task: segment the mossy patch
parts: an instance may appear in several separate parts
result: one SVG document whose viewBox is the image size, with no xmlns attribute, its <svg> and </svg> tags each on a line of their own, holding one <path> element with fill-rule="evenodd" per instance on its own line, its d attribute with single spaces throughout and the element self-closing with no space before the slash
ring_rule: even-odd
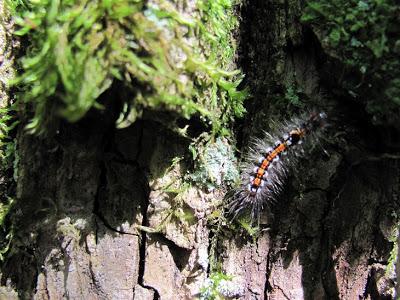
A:
<svg viewBox="0 0 400 300">
<path fill-rule="evenodd" d="M 12 228 L 6 221 L 9 215 L 9 213 L 12 207 L 14 202 L 13 199 L 8 198 L 6 202 L 4 201 L 0 202 L 0 234 L 1 238 L 0 245 L 0 261 L 4 260 L 4 255 L 8 252 L 10 245 L 14 232 Z"/>
<path fill-rule="evenodd" d="M 7 106 L 0 109 L 0 170 L 5 170 L 13 167 L 13 165 L 15 154 L 15 144 L 14 140 L 10 134 L 10 133 L 15 127 L 19 123 L 15 119 L 12 114 L 13 110 L 11 106 Z"/>
<path fill-rule="evenodd" d="M 10 221 L 10 212 L 14 203 L 12 192 L 14 183 L 12 173 L 13 169 L 17 171 L 15 150 L 16 146 L 15 139 L 15 130 L 13 130 L 18 123 L 15 117 L 15 112 L 7 83 L 14 75 L 13 67 L 13 44 L 10 40 L 10 34 L 8 30 L 10 27 L 10 23 L 8 10 L 4 8 L 4 3 L 0 2 L 0 262 L 4 259 L 5 254 L 8 250 L 13 236 L 13 227 Z"/>
<path fill-rule="evenodd" d="M 37 1 L 21 1 L 12 3 L 16 23 L 19 27 L 15 34 L 28 37 L 29 46 L 21 60 L 22 71 L 15 83 L 23 89 L 19 99 L 25 110 L 33 115 L 28 127 L 32 132 L 45 134 L 54 119 L 60 117 L 72 122 L 78 121 L 92 108 L 103 108 L 98 98 L 118 80 L 128 92 L 128 99 L 122 99 L 128 104 L 124 115 L 139 117 L 144 108 L 171 112 L 185 118 L 200 114 L 212 127 L 212 132 L 217 135 L 236 117 L 241 116 L 244 111 L 242 104 L 246 93 L 237 89 L 242 77 L 240 71 L 231 67 L 235 46 L 232 42 L 231 31 L 238 24 L 233 13 L 234 0 L 196 1 L 197 5 L 191 9 L 181 10 L 166 0 L 148 1 L 132 0 L 60 1 L 41 0 Z"/>
<path fill-rule="evenodd" d="M 400 100 L 400 63 L 398 58 L 400 53 L 400 28 L 398 24 L 398 17 L 400 8 L 394 0 L 356 0 L 348 1 L 340 0 L 330 1 L 325 0 L 321 1 L 307 1 L 302 21 L 312 26 L 327 54 L 341 62 L 344 66 L 338 83 L 347 91 L 349 96 L 354 98 L 366 105 L 366 109 L 377 123 L 390 124 L 395 124 L 399 122 Z"/>
</svg>

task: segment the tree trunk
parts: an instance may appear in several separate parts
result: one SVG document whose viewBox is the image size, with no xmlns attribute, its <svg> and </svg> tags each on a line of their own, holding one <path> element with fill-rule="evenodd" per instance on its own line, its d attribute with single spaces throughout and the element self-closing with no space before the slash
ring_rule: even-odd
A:
<svg viewBox="0 0 400 300">
<path fill-rule="evenodd" d="M 139 121 L 124 129 L 114 128 L 121 109 L 119 86 L 112 88 L 105 96 L 105 110 L 91 111 L 78 123 L 61 122 L 59 130 L 53 138 L 43 138 L 28 134 L 21 125 L 16 138 L 18 159 L 13 247 L 2 266 L 0 297 L 15 297 L 14 289 L 22 299 L 188 299 L 204 296 L 215 266 L 210 265 L 210 259 L 215 259 L 218 271 L 232 277 L 218 281 L 214 292 L 224 298 L 255 299 L 394 299 L 395 273 L 388 270 L 392 231 L 396 219 L 392 212 L 399 213 L 400 175 L 399 157 L 386 149 L 400 149 L 398 129 L 373 125 L 360 104 L 344 96 L 333 83 L 341 75 L 332 67 L 337 61 L 326 53 L 316 32 L 299 21 L 303 11 L 303 2 L 295 0 L 277 1 L 247 0 L 238 11 L 241 22 L 237 37 L 239 45 L 238 64 L 244 71 L 252 97 L 247 103 L 247 114 L 243 123 L 238 126 L 238 143 L 244 151 L 250 140 L 269 128 L 270 120 L 281 120 L 288 117 L 289 105 L 275 100 L 289 96 L 288 87 L 293 87 L 309 106 L 328 108 L 329 128 L 321 143 L 303 157 L 288 178 L 279 202 L 263 215 L 260 233 L 253 238 L 244 231 L 233 231 L 229 226 L 211 224 L 209 217 L 215 209 L 215 200 L 222 201 L 226 188 L 209 191 L 190 186 L 176 200 L 164 187 L 169 183 L 179 189 L 183 183 L 179 180 L 191 166 L 187 159 L 170 167 L 174 157 L 187 157 L 188 142 L 156 120 L 153 112 L 146 112 Z M 195 218 L 186 219 L 174 216 L 175 211 L 190 212 Z"/>
</svg>

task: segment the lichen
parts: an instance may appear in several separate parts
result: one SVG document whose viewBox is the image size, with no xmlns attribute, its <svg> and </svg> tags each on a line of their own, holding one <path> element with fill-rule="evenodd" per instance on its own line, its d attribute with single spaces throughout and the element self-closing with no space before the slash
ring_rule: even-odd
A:
<svg viewBox="0 0 400 300">
<path fill-rule="evenodd" d="M 245 289 L 243 283 L 238 280 L 238 279 L 226 274 L 222 272 L 212 272 L 207 279 L 201 291 L 200 295 L 200 299 L 207 300 L 233 299 L 238 299 L 243 297 L 245 293 Z"/>
<path fill-rule="evenodd" d="M 238 180 L 239 176 L 237 165 L 237 160 L 234 154 L 232 147 L 225 138 L 218 138 L 215 142 L 206 144 L 203 149 L 196 143 L 191 146 L 193 156 L 198 163 L 196 170 L 188 176 L 190 180 L 198 185 L 203 186 L 210 190 L 220 187 L 222 183 L 227 184 L 232 184 Z"/>
<path fill-rule="evenodd" d="M 339 84 L 347 91 L 347 95 L 365 104 L 367 111 L 372 115 L 374 122 L 386 124 L 398 124 L 398 115 L 400 108 L 400 63 L 398 59 L 400 51 L 400 30 L 398 26 L 398 16 L 400 9 L 394 0 L 356 0 L 348 1 L 340 0 L 330 1 L 324 0 L 322 1 L 307 1 L 302 20 L 305 24 L 310 24 L 317 35 L 325 52 L 334 59 L 342 64 L 343 68 L 337 72 L 340 73 Z"/>
<path fill-rule="evenodd" d="M 233 0 L 200 1 L 190 14 L 179 10 L 167 0 L 147 1 L 130 0 L 62 1 L 39 0 L 35 1 L 22 1 L 12 3 L 16 23 L 19 27 L 15 35 L 26 36 L 30 44 L 21 60 L 22 72 L 14 83 L 22 89 L 19 99 L 26 112 L 34 115 L 27 127 L 33 132 L 41 134 L 48 132 L 55 118 L 64 118 L 70 122 L 79 121 L 92 108 L 103 108 L 99 97 L 119 80 L 128 93 L 124 115 L 139 116 L 144 109 L 167 111 L 184 118 L 199 115 L 212 124 L 212 134 L 219 134 L 234 118 L 242 115 L 244 111 L 242 104 L 246 93 L 237 89 L 242 77 L 239 70 L 232 69 L 231 63 L 235 49 L 230 32 L 238 24 L 233 14 Z"/>
</svg>

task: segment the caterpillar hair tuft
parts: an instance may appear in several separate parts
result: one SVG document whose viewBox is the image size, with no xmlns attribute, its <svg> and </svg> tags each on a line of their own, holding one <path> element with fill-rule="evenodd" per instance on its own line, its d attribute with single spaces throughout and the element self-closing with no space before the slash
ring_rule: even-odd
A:
<svg viewBox="0 0 400 300">
<path fill-rule="evenodd" d="M 229 194 L 231 199 L 228 204 L 228 213 L 233 219 L 246 211 L 250 211 L 251 220 L 259 222 L 260 212 L 264 206 L 276 201 L 277 197 L 282 191 L 283 185 L 288 173 L 289 166 L 295 162 L 299 156 L 304 155 L 304 150 L 303 143 L 310 144 L 319 137 L 321 130 L 326 124 L 327 115 L 323 112 L 312 112 L 303 117 L 299 117 L 287 122 L 273 133 L 265 133 L 265 137 L 261 139 L 253 139 L 249 151 L 240 167 L 241 173 L 239 186 Z"/>
</svg>

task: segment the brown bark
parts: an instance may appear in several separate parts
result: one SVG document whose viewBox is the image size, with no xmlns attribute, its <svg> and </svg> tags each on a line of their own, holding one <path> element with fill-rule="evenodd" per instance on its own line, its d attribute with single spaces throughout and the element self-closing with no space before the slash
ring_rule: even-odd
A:
<svg viewBox="0 0 400 300">
<path fill-rule="evenodd" d="M 209 193 L 193 188 L 185 191 L 180 202 L 174 202 L 173 197 L 163 191 L 163 186 L 183 175 L 187 167 L 183 163 L 168 170 L 171 159 L 185 154 L 187 142 L 147 116 L 124 130 L 115 129 L 114 122 L 117 117 L 119 95 L 117 88 L 106 97 L 112 99 L 104 111 L 92 112 L 78 124 L 61 124 L 59 133 L 52 139 L 39 139 L 20 131 L 18 138 L 19 169 L 15 220 L 17 233 L 12 252 L 2 267 L 2 285 L 11 280 L 21 298 L 50 299 L 192 299 L 198 296 L 206 279 L 209 265 L 208 252 L 211 239 L 207 219 L 213 208 L 212 199 L 223 199 L 222 190 Z M 254 98 L 248 105 L 249 114 L 243 129 L 243 143 L 266 127 L 268 122 L 281 108 L 273 104 L 273 97 L 284 90 L 286 81 L 296 83 L 311 102 L 330 107 L 340 121 L 333 119 L 328 142 L 324 142 L 327 154 L 318 146 L 302 161 L 289 179 L 281 200 L 268 216 L 266 228 L 255 241 L 245 235 L 225 230 L 218 238 L 217 255 L 223 271 L 234 277 L 228 295 L 242 299 L 393 299 L 393 276 L 384 273 L 391 247 L 388 236 L 392 223 L 390 213 L 398 210 L 400 168 L 398 160 L 381 152 L 391 144 L 387 131 L 368 124 L 360 108 L 337 98 L 328 85 L 329 62 L 312 32 L 300 25 L 301 1 L 259 1 L 246 2 L 242 9 L 239 62 L 244 69 Z M 171 217 L 166 225 L 163 220 L 176 205 L 195 216 L 194 220 L 184 221 Z M 141 225 L 156 228 L 165 225 L 163 233 L 152 233 L 139 230 Z"/>
<path fill-rule="evenodd" d="M 256 132 L 268 124 L 264 121 L 277 114 L 276 94 L 283 95 L 288 82 L 292 83 L 302 91 L 307 106 L 324 107 L 328 110 L 330 127 L 323 142 L 326 154 L 321 148 L 311 152 L 298 164 L 279 204 L 273 208 L 274 216 L 270 230 L 266 235 L 268 243 L 248 244 L 239 251 L 233 251 L 237 257 L 228 259 L 240 261 L 249 256 L 247 247 L 251 247 L 255 253 L 267 253 L 267 257 L 262 260 L 254 260 L 245 270 L 266 269 L 265 290 L 262 284 L 258 285 L 262 293 L 251 287 L 252 280 L 246 280 L 246 299 L 359 299 L 394 299 L 394 274 L 384 274 L 392 245 L 388 240 L 393 223 L 392 212 L 398 211 L 399 179 L 399 156 L 382 153 L 389 149 L 395 149 L 398 132 L 372 126 L 362 108 L 333 89 L 335 78 L 342 75 L 333 73 L 331 66 L 337 62 L 326 56 L 312 30 L 300 25 L 301 1 L 248 1 L 248 5 L 243 9 L 241 62 L 253 91 L 255 104 L 248 108 L 253 115 L 244 132 Z M 241 270 L 233 273 L 243 277 L 246 271 Z M 232 242 L 226 249 L 227 254 L 232 252 Z M 265 276 L 263 271 L 259 276 Z"/>
</svg>

